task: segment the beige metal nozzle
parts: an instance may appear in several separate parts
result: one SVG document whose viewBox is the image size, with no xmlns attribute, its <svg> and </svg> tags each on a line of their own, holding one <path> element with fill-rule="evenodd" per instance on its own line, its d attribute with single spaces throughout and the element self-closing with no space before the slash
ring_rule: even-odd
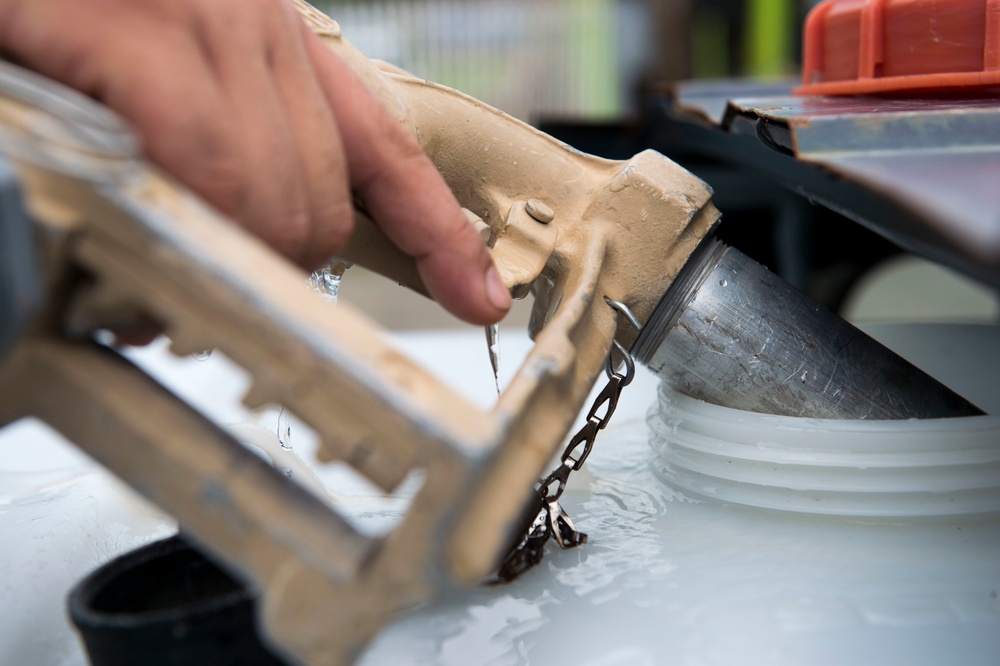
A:
<svg viewBox="0 0 1000 666">
<path fill-rule="evenodd" d="M 304 664 L 348 663 L 392 614 L 454 585 L 476 583 L 495 567 L 533 484 L 561 442 L 603 367 L 613 340 L 630 345 L 635 332 L 606 305 L 605 298 L 624 303 L 644 321 L 669 284 L 718 217 L 707 185 L 651 150 L 622 163 L 587 156 L 459 92 L 371 63 L 342 38 L 337 24 L 303 3 L 294 0 L 315 31 L 419 140 L 463 205 L 488 225 L 494 259 L 506 284 L 517 294 L 535 293 L 534 348 L 491 412 L 480 410 L 393 349 L 374 324 L 342 303 L 333 312 L 306 286 L 304 274 L 129 151 L 103 150 L 112 145 L 129 145 L 128 135 L 95 103 L 23 72 L 2 69 L 17 85 L 0 85 L 0 148 L 15 162 L 43 244 L 51 306 L 0 363 L 0 424 L 31 413 L 48 420 L 105 465 L 176 517 L 218 559 L 256 582 L 263 591 L 262 626 L 275 643 Z M 425 482 L 399 526 L 379 541 L 356 533 L 330 509 L 318 505 L 286 483 L 258 480 L 264 472 L 230 439 L 104 349 L 66 339 L 138 314 L 162 323 L 177 351 L 216 348 L 246 369 L 255 382 L 248 403 L 280 403 L 320 434 L 322 457 L 346 462 L 387 490 L 411 472 L 422 470 Z M 413 264 L 383 238 L 374 225 L 362 223 L 345 257 L 421 290 Z M 107 124 L 102 146 L 86 144 L 89 134 L 72 132 L 81 119 L 50 100 L 71 99 Z M 58 389 L 63 410 L 51 401 L 51 386 Z M 85 379 L 103 376 L 99 392 Z"/>
</svg>

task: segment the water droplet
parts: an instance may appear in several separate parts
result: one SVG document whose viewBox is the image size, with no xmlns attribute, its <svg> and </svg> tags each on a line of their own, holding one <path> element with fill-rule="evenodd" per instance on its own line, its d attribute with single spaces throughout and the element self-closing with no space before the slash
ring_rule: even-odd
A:
<svg viewBox="0 0 1000 666">
<path fill-rule="evenodd" d="M 724 288 L 728 286 L 728 281 L 725 279 L 723 279 L 719 281 L 720 286 Z"/>
<path fill-rule="evenodd" d="M 213 348 L 209 348 L 209 349 L 193 353 L 191 355 L 192 358 L 198 361 L 206 361 L 212 354 L 214 350 Z"/>
<path fill-rule="evenodd" d="M 327 265 L 313 273 L 308 280 L 308 284 L 318 293 L 323 296 L 325 300 L 336 303 L 339 295 L 339 290 L 343 276 L 352 265 L 348 262 L 341 260 L 333 260 Z"/>
<path fill-rule="evenodd" d="M 486 340 L 488 346 L 489 356 L 493 372 L 498 396 L 502 393 L 502 386 L 499 377 L 500 354 L 499 351 L 499 324 L 496 323 L 489 326 L 485 327 Z"/>
<path fill-rule="evenodd" d="M 292 451 L 291 436 L 291 430 L 290 415 L 283 405 L 279 410 L 277 429 L 277 435 L 281 448 L 286 451 Z"/>
</svg>

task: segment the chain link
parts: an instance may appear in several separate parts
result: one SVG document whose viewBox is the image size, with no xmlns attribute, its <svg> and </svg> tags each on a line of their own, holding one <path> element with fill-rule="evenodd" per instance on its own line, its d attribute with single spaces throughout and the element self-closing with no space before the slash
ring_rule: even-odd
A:
<svg viewBox="0 0 1000 666">
<path fill-rule="evenodd" d="M 554 471 L 540 484 L 539 491 L 546 502 L 551 503 L 559 500 L 565 489 L 571 472 L 581 469 L 592 451 L 598 432 L 606 427 L 616 408 L 622 391 L 634 378 L 635 369 L 632 357 L 618 342 L 614 340 L 606 371 L 609 381 L 598 395 L 588 413 L 587 422 L 571 439 L 560 458 L 560 466 Z M 612 360 L 616 352 L 625 364 L 627 370 L 623 376 L 617 369 L 617 364 Z M 553 484 L 557 485 L 555 492 L 550 492 Z M 606 408 L 603 417 L 597 413 Z"/>
<path fill-rule="evenodd" d="M 532 521 L 527 525 L 523 537 L 506 558 L 497 575 L 498 582 L 506 582 L 514 579 L 541 561 L 545 543 L 552 537 L 562 549 L 579 546 L 587 541 L 587 535 L 575 529 L 574 524 L 559 503 L 572 472 L 581 469 L 592 451 L 598 432 L 605 429 L 615 411 L 622 391 L 635 377 L 634 359 L 620 343 L 613 341 L 605 371 L 609 381 L 598 395 L 587 416 L 587 422 L 570 440 L 560 457 L 560 465 L 540 482 L 526 517 Z M 623 310 L 631 323 L 636 320 L 623 304 L 609 301 L 609 305 L 619 312 Z M 618 368 L 624 364 L 624 375 Z"/>
</svg>

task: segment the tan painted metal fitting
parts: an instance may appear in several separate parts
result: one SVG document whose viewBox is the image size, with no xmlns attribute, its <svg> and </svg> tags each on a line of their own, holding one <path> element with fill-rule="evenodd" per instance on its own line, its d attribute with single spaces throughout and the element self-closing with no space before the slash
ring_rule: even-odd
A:
<svg viewBox="0 0 1000 666">
<path fill-rule="evenodd" d="M 128 134 L 108 112 L 86 99 L 4 66 L 0 94 L 0 148 L 15 163 L 47 257 L 50 308 L 0 363 L 0 424 L 31 414 L 43 418 L 172 515 L 214 555 L 262 589 L 261 626 L 274 645 L 304 664 L 348 664 L 392 615 L 456 585 L 476 584 L 496 566 L 534 483 L 550 460 L 603 369 L 613 339 L 629 347 L 636 333 L 606 305 L 605 298 L 624 303 L 644 322 L 683 264 L 718 218 L 708 186 L 663 156 L 648 150 L 623 163 L 585 155 L 466 95 L 366 59 L 341 36 L 340 26 L 302 1 L 292 0 L 320 38 L 418 140 L 486 239 L 502 277 L 516 295 L 534 294 L 533 349 L 492 410 L 480 410 L 394 349 L 371 321 L 342 303 L 333 312 L 306 286 L 306 275 L 195 198 L 133 151 L 108 148 L 128 144 Z M 426 479 L 401 523 L 382 539 L 359 534 L 338 514 L 266 468 L 237 443 L 113 353 L 65 336 L 67 316 L 81 333 L 140 314 L 162 323 L 178 352 L 217 348 L 253 376 L 252 404 L 280 403 L 320 434 L 322 458 L 345 461 L 387 491 L 416 470 Z M 345 257 L 422 291 L 414 263 L 384 238 L 371 221 L 361 217 Z M 69 106 L 48 104 L 52 97 L 73 100 Z"/>
</svg>

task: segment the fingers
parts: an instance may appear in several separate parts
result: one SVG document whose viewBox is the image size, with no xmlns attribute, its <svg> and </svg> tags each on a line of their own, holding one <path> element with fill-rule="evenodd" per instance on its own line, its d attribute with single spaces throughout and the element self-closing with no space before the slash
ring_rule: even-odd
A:
<svg viewBox="0 0 1000 666">
<path fill-rule="evenodd" d="M 252 11 L 229 14 L 225 12 L 226 3 L 202 3 L 194 4 L 192 27 L 212 68 L 219 90 L 227 102 L 227 120 L 238 142 L 244 181 L 251 186 L 245 188 L 233 214 L 250 230 L 286 256 L 298 258 L 309 223 L 308 205 L 303 185 L 300 161 L 293 149 L 294 140 L 289 120 L 275 89 L 271 68 L 264 19 Z"/>
<path fill-rule="evenodd" d="M 414 257 L 429 292 L 449 310 L 472 323 L 496 322 L 509 309 L 510 299 L 481 240 L 466 221 L 448 187 L 415 142 L 374 99 L 345 65 L 323 46 L 285 0 L 0 0 L 0 47 L 32 68 L 102 100 L 133 124 L 142 139 L 148 157 L 220 210 L 305 267 L 312 268 L 338 252 L 351 233 L 353 218 L 350 189 L 355 188 L 378 223 L 401 249 Z"/>
<path fill-rule="evenodd" d="M 305 52 L 299 17 L 281 11 L 288 3 L 274 0 L 148 0 L 138 3 L 133 0 L 0 0 L 2 45 L 33 68 L 101 100 L 128 120 L 139 133 L 147 156 L 226 215 L 232 217 L 288 257 L 311 269 L 334 254 L 348 238 L 353 220 L 344 158 L 335 123 Z"/>
<path fill-rule="evenodd" d="M 353 219 L 344 157 L 333 115 L 325 101 L 305 49 L 299 17 L 284 0 L 251 0 L 240 5 L 249 10 L 234 14 L 226 3 L 212 2 L 200 3 L 198 25 L 221 86 L 230 103 L 231 120 L 241 140 L 246 174 L 251 183 L 264 184 L 248 192 L 242 209 L 237 214 L 249 228 L 281 252 L 308 268 L 315 268 L 342 247 L 350 235 Z"/>
<path fill-rule="evenodd" d="M 320 85 L 318 75 L 308 54 L 306 44 L 308 28 L 289 2 L 279 2 L 280 16 L 269 24 L 274 51 L 272 61 L 277 90 L 290 121 L 304 171 L 304 185 L 308 194 L 311 222 L 302 259 L 303 265 L 314 267 L 329 259 L 347 244 L 353 229 L 353 208 L 347 172 L 347 162 L 337 122 Z"/>
<path fill-rule="evenodd" d="M 505 314 L 511 303 L 510 293 L 503 284 L 481 239 L 464 217 L 454 196 L 414 138 L 400 127 L 340 59 L 332 56 L 318 39 L 310 38 L 309 49 L 327 99 L 340 125 L 352 185 L 362 198 L 375 221 L 402 250 L 415 258 L 419 271 L 431 295 L 452 313 L 472 323 L 484 324 L 495 322 Z"/>
<path fill-rule="evenodd" d="M 230 103 L 214 83 L 214 71 L 202 56 L 198 43 L 183 31 L 168 40 L 179 45 L 170 50 L 176 54 L 168 60 L 158 48 L 149 48 L 137 42 L 124 42 L 120 47 L 101 53 L 100 59 L 129 59 L 135 67 L 112 70 L 94 86 L 95 95 L 123 116 L 136 128 L 148 157 L 223 213 L 246 222 L 240 214 L 252 205 L 247 200 L 248 185 L 244 150 L 240 144 L 236 126 L 230 123 Z"/>
<path fill-rule="evenodd" d="M 229 104 L 217 82 L 215 72 L 196 33 L 190 29 L 190 18 L 175 8 L 173 13 L 151 12 L 152 2 L 133 5 L 115 0 L 92 0 L 84 4 L 73 0 L 26 0 L 2 3 L 9 13 L 3 16 L 3 46 L 30 67 L 102 101 L 128 120 L 140 135 L 147 156 L 224 213 L 233 215 L 243 207 L 247 186 L 244 177 L 242 151 L 234 128 L 228 122 Z M 73 30 L 60 29 L 68 24 Z"/>
</svg>

